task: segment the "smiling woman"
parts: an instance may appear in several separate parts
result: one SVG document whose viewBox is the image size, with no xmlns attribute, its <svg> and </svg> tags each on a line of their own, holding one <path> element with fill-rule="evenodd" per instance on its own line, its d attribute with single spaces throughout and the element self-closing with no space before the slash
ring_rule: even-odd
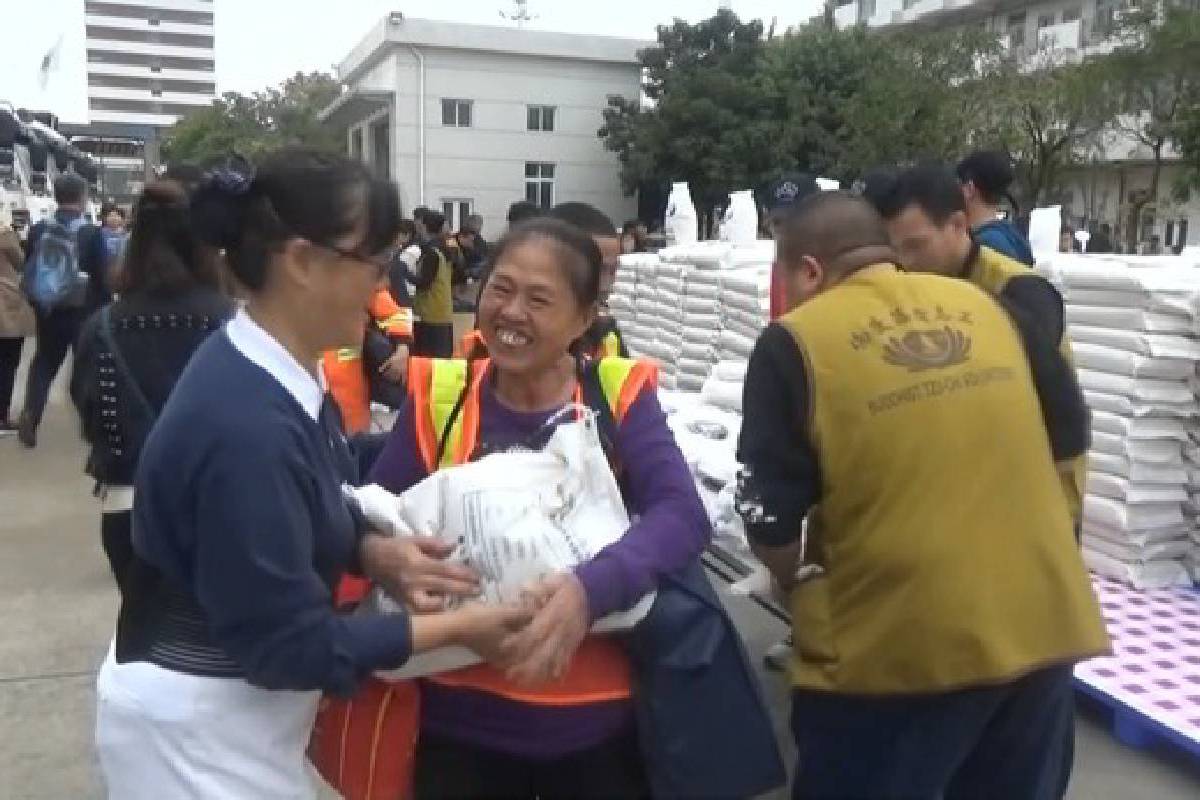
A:
<svg viewBox="0 0 1200 800">
<path fill-rule="evenodd" d="M 393 492 L 402 492 L 438 469 L 477 459 L 487 453 L 540 446 L 572 403 L 584 404 L 611 422 L 607 443 L 633 524 L 618 541 L 572 571 L 553 574 L 529 589 L 538 609 L 529 626 L 506 641 L 497 665 L 482 665 L 433 676 L 422 685 L 422 722 L 416 761 L 416 797 L 644 797 L 649 795 L 648 771 L 638 747 L 639 735 L 650 740 L 660 731 L 636 731 L 630 654 L 622 639 L 588 634 L 595 619 L 630 607 L 670 575 L 694 560 L 707 542 L 711 531 L 686 465 L 658 404 L 653 366 L 622 358 L 583 359 L 577 351 L 598 310 L 603 256 L 590 235 L 567 223 L 542 217 L 516 226 L 496 246 L 493 269 L 479 299 L 479 330 L 490 357 L 465 361 L 414 359 L 410 372 L 410 396 L 371 478 Z M 387 751 L 401 752 L 396 742 Z"/>
</svg>

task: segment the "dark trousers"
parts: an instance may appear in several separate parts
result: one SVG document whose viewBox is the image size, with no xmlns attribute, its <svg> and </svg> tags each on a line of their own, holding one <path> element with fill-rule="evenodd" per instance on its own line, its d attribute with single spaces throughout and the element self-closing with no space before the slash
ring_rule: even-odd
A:
<svg viewBox="0 0 1200 800">
<path fill-rule="evenodd" d="M 52 384 L 69 351 L 73 349 L 86 313 L 81 309 L 61 309 L 47 313 L 37 312 L 37 339 L 35 353 L 31 362 L 27 378 L 24 411 L 30 418 L 34 427 L 40 424 Z"/>
<path fill-rule="evenodd" d="M 24 338 L 0 338 L 0 422 L 9 419 L 9 414 L 16 375 L 20 362 Z"/>
<path fill-rule="evenodd" d="M 631 731 L 591 749 L 554 760 L 534 761 L 478 748 L 424 733 L 418 740 L 414 781 L 416 800 L 475 800 L 479 798 L 494 798 L 498 800 L 587 800 L 637 800 L 651 797 L 635 732 Z"/>
<path fill-rule="evenodd" d="M 799 757 L 793 792 L 795 800 L 1006 800 L 1058 800 L 1066 789 L 1071 765 L 1066 744 L 1073 743 L 1074 703 L 1070 666 L 1041 670 L 1010 684 L 923 697 L 883 698 L 851 697 L 803 691 L 794 692 L 792 725 Z"/>
<path fill-rule="evenodd" d="M 414 356 L 437 358 L 449 358 L 453 356 L 454 344 L 453 323 L 438 323 L 416 322 L 414 326 L 414 341 L 412 351 Z"/>
</svg>

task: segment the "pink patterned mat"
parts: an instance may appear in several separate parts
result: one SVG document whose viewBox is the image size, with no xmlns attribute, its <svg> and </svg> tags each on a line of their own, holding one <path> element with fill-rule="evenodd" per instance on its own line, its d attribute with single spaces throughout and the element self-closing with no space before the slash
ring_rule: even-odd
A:
<svg viewBox="0 0 1200 800">
<path fill-rule="evenodd" d="M 1142 724 L 1200 756 L 1200 592 L 1190 589 L 1137 590 L 1113 580 L 1094 576 L 1093 581 L 1113 644 L 1113 656 L 1094 659 L 1076 666 L 1075 675 L 1079 688 L 1116 708 L 1118 737 L 1130 722 L 1126 715 L 1133 713 Z"/>
</svg>

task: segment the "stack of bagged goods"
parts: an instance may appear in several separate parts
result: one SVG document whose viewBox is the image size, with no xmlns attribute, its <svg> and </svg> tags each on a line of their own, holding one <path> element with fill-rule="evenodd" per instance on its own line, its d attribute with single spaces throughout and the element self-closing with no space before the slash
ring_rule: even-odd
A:
<svg viewBox="0 0 1200 800">
<path fill-rule="evenodd" d="M 1143 589 L 1191 583 L 1186 563 L 1194 547 L 1195 516 L 1188 492 L 1193 480 L 1183 455 L 1196 429 L 1197 404 L 1192 382 L 1200 356 L 1200 341 L 1196 337 L 1195 303 L 1200 281 L 1192 272 L 1127 258 L 1121 261 L 1065 256 L 1054 264 L 1065 299 L 1068 328 L 1080 381 L 1093 417 L 1093 437 L 1082 532 L 1085 560 L 1093 571 Z"/>
<path fill-rule="evenodd" d="M 706 403 L 715 407 L 742 414 L 742 400 L 747 364 L 743 358 L 736 360 L 724 360 L 717 363 L 711 374 L 702 387 L 701 396 Z"/>
<path fill-rule="evenodd" d="M 658 323 L 657 310 L 658 301 L 654 288 L 660 263 L 657 259 L 653 261 L 646 261 L 638 270 L 636 293 L 634 300 L 634 312 L 636 316 L 636 326 L 633 331 L 635 347 L 634 354 L 640 357 L 645 357 L 658 361 L 656 339 Z"/>
<path fill-rule="evenodd" d="M 1185 512 L 1191 523 L 1190 528 L 1191 546 L 1185 562 L 1195 583 L 1200 584 L 1200 431 L 1193 428 L 1184 449 L 1184 453 L 1188 477 L 1187 491 L 1189 498 L 1185 506 Z"/>
<path fill-rule="evenodd" d="M 636 303 L 641 272 L 648 270 L 652 271 L 657 263 L 657 256 L 650 254 L 629 254 L 621 257 L 620 264 L 608 302 L 609 309 L 619 325 L 626 345 L 632 349 L 640 351 L 648 337 L 644 328 L 639 322 Z"/>
<path fill-rule="evenodd" d="M 660 385 L 668 389 L 677 388 L 679 361 L 684 339 L 682 298 L 683 294 L 684 274 L 687 267 L 683 264 L 660 261 L 655 270 L 654 298 L 654 341 L 646 350 L 660 365 Z"/>
<path fill-rule="evenodd" d="M 718 344 L 722 328 L 721 303 L 720 299 L 721 261 L 730 248 L 727 244 L 707 242 L 696 246 L 687 255 L 688 261 L 682 305 L 684 338 L 679 363 L 679 388 L 699 392 L 718 357 Z"/>
<path fill-rule="evenodd" d="M 722 261 L 720 302 L 722 317 L 722 331 L 719 342 L 718 355 L 721 360 L 747 360 L 758 336 L 769 321 L 770 299 L 770 277 L 771 263 L 774 257 L 774 242 L 762 241 L 730 250 Z"/>
<path fill-rule="evenodd" d="M 739 464 L 736 459 L 736 448 L 742 420 L 739 413 L 707 403 L 703 395 L 691 392 L 659 390 L 659 398 L 671 429 L 697 484 L 698 491 L 713 524 L 716 541 L 731 550 L 741 553 L 749 551 L 744 529 L 733 510 L 733 496 Z"/>
</svg>

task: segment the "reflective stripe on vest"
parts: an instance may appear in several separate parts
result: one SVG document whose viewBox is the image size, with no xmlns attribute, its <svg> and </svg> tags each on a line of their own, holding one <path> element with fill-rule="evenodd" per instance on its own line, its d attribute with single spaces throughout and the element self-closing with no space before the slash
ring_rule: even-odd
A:
<svg viewBox="0 0 1200 800">
<path fill-rule="evenodd" d="M 467 462 L 478 445 L 480 390 L 490 365 L 486 359 L 473 362 L 472 383 L 457 417 L 447 429 L 447 424 L 466 382 L 467 361 L 461 359 L 412 358 L 409 369 L 409 386 L 416 415 L 417 443 L 428 471 Z M 588 636 L 581 644 L 562 680 L 536 687 L 522 687 L 508 680 L 502 672 L 485 663 L 428 678 L 439 684 L 488 692 L 519 702 L 541 705 L 581 705 L 626 699 L 630 696 L 630 666 L 624 649 L 616 640 L 605 636 Z M 630 359 L 610 358 L 597 363 L 602 391 L 618 424 L 644 386 L 654 387 L 656 370 L 651 364 Z M 438 447 L 445 438 L 441 463 L 436 463 Z M 577 386 L 575 400 L 580 403 L 583 391 Z"/>
<path fill-rule="evenodd" d="M 595 358 L 600 359 L 616 357 L 620 357 L 621 349 L 621 343 L 619 335 L 614 331 L 604 336 L 596 350 Z"/>
</svg>

